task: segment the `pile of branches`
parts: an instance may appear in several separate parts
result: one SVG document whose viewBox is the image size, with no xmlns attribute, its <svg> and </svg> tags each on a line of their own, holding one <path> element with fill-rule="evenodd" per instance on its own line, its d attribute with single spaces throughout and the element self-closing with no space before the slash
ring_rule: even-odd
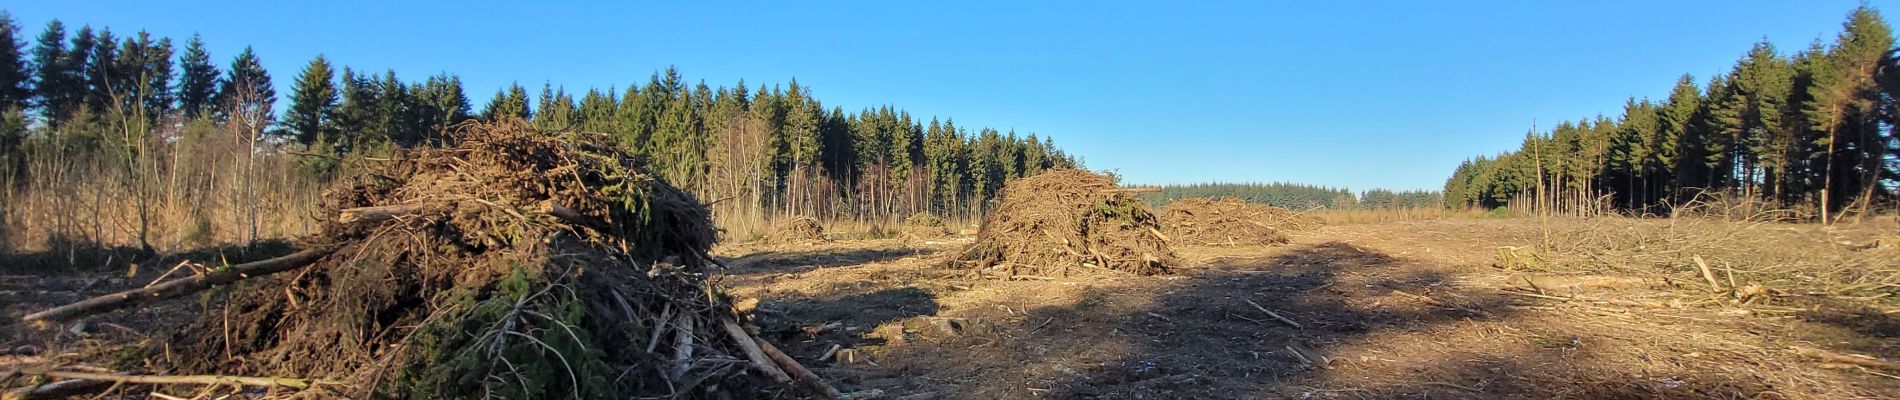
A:
<svg viewBox="0 0 1900 400">
<path fill-rule="evenodd" d="M 827 242 L 823 226 L 814 218 L 800 216 L 783 218 L 773 226 L 772 231 L 768 233 L 765 239 L 768 244 L 810 244 Z"/>
<path fill-rule="evenodd" d="M 823 398 L 838 394 L 793 360 L 747 331 L 725 295 L 713 289 L 707 278 L 718 262 L 706 253 L 715 240 L 707 208 L 691 195 L 657 180 L 605 136 L 538 132 L 522 121 L 454 126 L 452 147 L 408 150 L 374 172 L 351 178 L 324 196 L 325 221 L 319 234 L 303 240 L 304 251 L 282 258 L 242 265 L 41 312 L 27 319 L 58 322 L 143 302 L 189 294 L 209 286 L 259 276 L 230 287 L 223 302 L 161 340 L 135 351 L 148 376 L 277 377 L 251 383 L 307 397 L 505 398 L 770 397 L 795 380 Z"/>
<path fill-rule="evenodd" d="M 1283 232 L 1309 230 L 1319 227 L 1317 220 L 1299 213 L 1271 205 L 1248 202 L 1233 198 L 1189 198 L 1174 201 L 1165 206 L 1160 218 L 1166 228 L 1165 232 L 1178 243 L 1200 245 L 1261 245 L 1287 243 L 1288 239 Z"/>
<path fill-rule="evenodd" d="M 1134 190 L 1118 188 L 1113 179 L 1103 175 L 1080 170 L 1056 169 L 1009 182 L 997 204 L 986 214 L 975 241 L 951 262 L 951 266 L 986 271 L 1001 270 L 1012 276 L 1020 275 L 1065 276 L 1071 273 L 1093 271 L 1113 271 L 1143 275 L 1167 274 L 1178 262 L 1155 215 L 1138 199 L 1130 194 Z"/>
</svg>

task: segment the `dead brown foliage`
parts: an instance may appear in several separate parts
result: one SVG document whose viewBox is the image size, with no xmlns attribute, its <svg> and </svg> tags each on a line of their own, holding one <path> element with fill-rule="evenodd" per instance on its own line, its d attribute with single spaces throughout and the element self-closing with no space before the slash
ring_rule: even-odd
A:
<svg viewBox="0 0 1900 400">
<path fill-rule="evenodd" d="M 1079 170 L 1053 170 L 1008 182 L 997 205 L 987 214 L 975 241 L 951 265 L 966 268 L 1006 270 L 1008 274 L 1063 275 L 1081 271 L 1116 271 L 1143 275 L 1166 274 L 1177 264 L 1177 258 L 1153 213 L 1139 200 L 1126 193 L 1116 192 L 1116 184 L 1107 176 Z"/>
<path fill-rule="evenodd" d="M 1160 217 L 1167 234 L 1177 243 L 1185 244 L 1230 246 L 1275 244 L 1286 243 L 1288 239 L 1283 232 L 1315 229 L 1320 225 L 1318 221 L 1302 214 L 1271 205 L 1246 202 L 1235 198 L 1190 198 L 1177 200 L 1168 204 L 1164 209 Z"/>
<path fill-rule="evenodd" d="M 828 241 L 823 226 L 814 218 L 800 216 L 784 218 L 774 225 L 773 230 L 766 236 L 765 241 L 771 244 L 802 244 L 823 243 Z"/>
</svg>

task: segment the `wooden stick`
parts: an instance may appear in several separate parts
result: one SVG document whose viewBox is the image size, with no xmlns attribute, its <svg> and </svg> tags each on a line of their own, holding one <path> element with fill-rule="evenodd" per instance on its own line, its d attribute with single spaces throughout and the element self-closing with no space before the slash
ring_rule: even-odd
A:
<svg viewBox="0 0 1900 400">
<path fill-rule="evenodd" d="M 804 384 L 820 397 L 831 400 L 841 400 L 843 397 L 841 393 L 826 383 L 818 376 L 763 339 L 753 338 L 766 355 L 779 363 L 781 367 L 793 374 L 799 382 Z"/>
<path fill-rule="evenodd" d="M 1693 262 L 1697 265 L 1708 284 L 1713 288 L 1717 290 L 1721 289 L 1720 285 L 1713 274 L 1711 269 L 1701 256 L 1696 255 L 1692 257 Z"/>
<path fill-rule="evenodd" d="M 1900 371 L 1900 363 L 1892 362 L 1870 357 L 1841 354 L 1819 349 L 1803 347 L 1791 347 L 1796 354 L 1824 361 L 1892 371 Z"/>
<path fill-rule="evenodd" d="M 81 317 L 192 294 L 216 286 L 254 277 L 272 274 L 308 265 L 331 253 L 332 249 L 326 248 L 306 249 L 286 256 L 248 263 L 235 265 L 187 278 L 178 279 L 149 287 L 124 291 L 96 297 L 24 316 L 22 320 L 63 322 Z"/>
<path fill-rule="evenodd" d="M 780 383 L 792 383 L 792 378 L 771 362 L 750 335 L 730 316 L 721 317 L 721 323 L 724 329 L 735 341 L 741 348 L 747 359 L 759 370 Z"/>
<path fill-rule="evenodd" d="M 1297 329 L 1304 329 L 1301 324 L 1278 314 L 1250 300 L 1244 300 L 1250 305 L 1273 318 L 1289 325 Z"/>
<path fill-rule="evenodd" d="M 75 379 L 71 379 L 40 385 L 26 387 L 0 392 L 0 400 L 17 400 L 63 398 L 106 390 L 111 382 Z"/>
</svg>

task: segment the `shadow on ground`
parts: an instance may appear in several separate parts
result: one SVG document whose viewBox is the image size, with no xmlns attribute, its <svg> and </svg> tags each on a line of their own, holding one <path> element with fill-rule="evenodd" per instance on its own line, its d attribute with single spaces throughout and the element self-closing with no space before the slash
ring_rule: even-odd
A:
<svg viewBox="0 0 1900 400">
<path fill-rule="evenodd" d="M 1027 317 L 1001 337 L 974 335 L 926 344 L 896 347 L 879 359 L 881 371 L 849 371 L 857 388 L 880 387 L 897 394 L 934 392 L 947 398 L 1167 399 L 1174 398 L 1587 398 L 1748 397 L 1771 389 L 1744 376 L 1648 376 L 1643 367 L 1605 358 L 1624 343 L 1596 336 L 1524 329 L 1511 335 L 1497 335 L 1523 316 L 1511 305 L 1517 299 L 1489 290 L 1461 288 L 1444 267 L 1400 259 L 1339 241 L 1293 248 L 1270 258 L 1230 261 L 1174 278 L 1128 278 L 1133 283 L 1092 288 L 1071 305 L 1047 305 L 1027 310 Z"/>
<path fill-rule="evenodd" d="M 882 262 L 908 257 L 935 254 L 939 249 L 894 246 L 893 247 L 849 248 L 791 251 L 769 250 L 759 251 L 734 258 L 728 263 L 730 268 L 726 275 L 735 278 L 743 278 L 767 274 L 788 273 L 801 273 L 819 269 Z"/>
</svg>

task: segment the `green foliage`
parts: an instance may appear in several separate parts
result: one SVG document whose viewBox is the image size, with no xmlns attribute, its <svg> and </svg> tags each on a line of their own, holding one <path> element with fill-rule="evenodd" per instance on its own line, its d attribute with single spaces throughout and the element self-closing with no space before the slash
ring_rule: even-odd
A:
<svg viewBox="0 0 1900 400">
<path fill-rule="evenodd" d="M 423 325 L 415 334 L 414 342 L 427 359 L 411 360 L 382 391 L 408 398 L 476 398 L 486 396 L 515 399 L 610 398 L 617 397 L 607 377 L 615 375 L 605 361 L 604 348 L 583 328 L 585 308 L 569 289 L 552 287 L 538 269 L 516 266 L 508 277 L 498 281 L 496 290 L 487 292 L 459 289 L 445 295 L 444 306 L 454 311 Z"/>
<path fill-rule="evenodd" d="M 1813 207 L 1820 218 L 1858 202 L 1860 206 L 1897 198 L 1892 178 L 1900 175 L 1900 145 L 1893 128 L 1900 119 L 1896 101 L 1900 92 L 1900 60 L 1891 55 L 1895 48 L 1891 30 L 1877 12 L 1863 5 L 1852 12 L 1832 44 L 1816 41 L 1810 48 L 1785 59 L 1765 40 L 1757 43 L 1726 75 L 1717 76 L 1699 90 L 1688 75 L 1679 78 L 1668 99 L 1660 104 L 1630 98 L 1619 118 L 1597 117 L 1595 123 L 1561 123 L 1550 132 L 1534 132 L 1519 149 L 1490 158 L 1478 157 L 1459 165 L 1445 185 L 1447 207 L 1496 207 L 1530 199 L 1536 207 L 1580 212 L 1599 209 L 1598 199 L 1609 199 L 1608 205 L 1634 213 L 1656 213 L 1706 192 L 1723 192 L 1789 206 Z"/>
<path fill-rule="evenodd" d="M 295 78 L 293 90 L 290 96 L 290 105 L 282 122 L 292 138 L 308 146 L 314 143 L 320 138 L 333 135 L 335 111 L 338 105 L 339 97 L 334 81 L 334 74 L 328 61 L 320 55 L 309 63 L 305 70 Z"/>
</svg>

